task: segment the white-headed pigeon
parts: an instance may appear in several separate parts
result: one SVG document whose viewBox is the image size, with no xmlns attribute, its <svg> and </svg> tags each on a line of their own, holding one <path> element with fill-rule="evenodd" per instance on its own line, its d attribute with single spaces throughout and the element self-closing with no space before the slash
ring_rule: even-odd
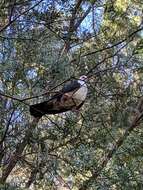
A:
<svg viewBox="0 0 143 190">
<path fill-rule="evenodd" d="M 58 92 L 52 97 L 48 100 L 41 103 L 35 104 L 30 106 L 30 114 L 36 118 L 41 118 L 43 115 L 48 114 L 56 114 L 61 113 L 72 110 L 73 111 L 75 111 L 79 109 L 83 104 L 86 98 L 88 89 L 87 90 L 87 86 L 85 82 L 87 80 L 87 76 L 83 75 L 77 80 L 70 81 L 70 83 L 68 83 L 63 87 L 61 91 Z"/>
</svg>

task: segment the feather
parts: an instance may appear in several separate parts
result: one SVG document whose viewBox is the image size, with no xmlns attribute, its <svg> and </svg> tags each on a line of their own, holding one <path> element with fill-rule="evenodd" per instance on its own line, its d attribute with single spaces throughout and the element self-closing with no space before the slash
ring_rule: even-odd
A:
<svg viewBox="0 0 143 190">
<path fill-rule="evenodd" d="M 38 117 L 39 118 L 46 114 L 56 114 L 61 113 L 72 110 L 73 109 L 79 109 L 83 104 L 87 94 L 87 87 L 84 81 L 76 81 L 74 80 L 64 86 L 61 91 L 60 91 L 52 97 L 47 101 L 46 101 L 36 104 L 30 106 L 30 114 L 36 118 Z M 82 82 L 82 86 L 81 84 Z"/>
</svg>

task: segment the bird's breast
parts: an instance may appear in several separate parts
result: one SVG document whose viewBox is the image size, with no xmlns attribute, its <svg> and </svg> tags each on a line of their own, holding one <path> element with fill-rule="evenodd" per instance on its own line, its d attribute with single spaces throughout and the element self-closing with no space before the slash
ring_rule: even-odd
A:
<svg viewBox="0 0 143 190">
<path fill-rule="evenodd" d="M 73 98 L 81 101 L 84 101 L 87 95 L 87 90 L 88 92 L 87 87 L 88 86 L 84 85 L 78 89 L 73 95 Z"/>
</svg>

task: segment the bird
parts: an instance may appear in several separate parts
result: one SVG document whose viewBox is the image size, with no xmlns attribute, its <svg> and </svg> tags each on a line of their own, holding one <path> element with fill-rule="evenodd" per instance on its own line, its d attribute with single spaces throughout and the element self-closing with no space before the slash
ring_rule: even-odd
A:
<svg viewBox="0 0 143 190">
<path fill-rule="evenodd" d="M 69 111 L 78 112 L 80 108 L 84 103 L 87 96 L 88 89 L 87 87 L 86 80 L 87 82 L 87 77 L 86 75 L 82 75 L 78 80 L 72 80 L 63 86 L 63 88 L 54 95 L 48 100 L 43 102 L 32 105 L 30 105 L 30 114 L 35 118 L 40 118 L 45 115 L 48 114 L 57 114 Z"/>
</svg>

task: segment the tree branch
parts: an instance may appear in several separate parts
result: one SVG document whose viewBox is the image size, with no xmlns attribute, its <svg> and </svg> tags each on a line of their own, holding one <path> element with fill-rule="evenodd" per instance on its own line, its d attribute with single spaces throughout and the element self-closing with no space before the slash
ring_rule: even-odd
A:
<svg viewBox="0 0 143 190">
<path fill-rule="evenodd" d="M 45 0 L 40 0 L 40 1 L 28 9 L 24 11 L 13 19 L 13 20 L 10 19 L 8 23 L 0 29 L 0 32 L 2 32 L 12 24 L 21 16 L 25 14 L 37 6 L 43 1 Z"/>
<path fill-rule="evenodd" d="M 28 128 L 22 141 L 22 142 L 17 144 L 16 149 L 12 155 L 7 166 L 4 169 L 3 174 L 2 172 L 2 177 L 0 179 L 0 183 L 3 184 L 4 184 L 7 178 L 19 160 L 19 159 L 21 156 L 25 148 L 31 137 L 32 132 L 35 128 L 38 123 L 39 119 L 38 118 L 34 118 L 32 122 L 29 124 L 29 128 Z"/>
<path fill-rule="evenodd" d="M 143 110 L 141 113 L 139 109 L 137 113 L 134 118 L 134 119 L 131 124 L 125 131 L 122 137 L 120 137 L 112 149 L 110 150 L 105 158 L 101 163 L 100 167 L 96 169 L 94 169 L 94 171 L 91 177 L 85 181 L 83 183 L 79 190 L 84 190 L 88 189 L 88 188 L 93 182 L 94 181 L 98 178 L 103 170 L 107 165 L 110 160 L 116 153 L 118 149 L 122 146 L 124 142 L 133 130 L 138 126 L 140 121 L 143 117 Z M 143 100 L 142 103 L 143 105 Z M 138 110 L 138 105 L 137 108 Z"/>
</svg>

